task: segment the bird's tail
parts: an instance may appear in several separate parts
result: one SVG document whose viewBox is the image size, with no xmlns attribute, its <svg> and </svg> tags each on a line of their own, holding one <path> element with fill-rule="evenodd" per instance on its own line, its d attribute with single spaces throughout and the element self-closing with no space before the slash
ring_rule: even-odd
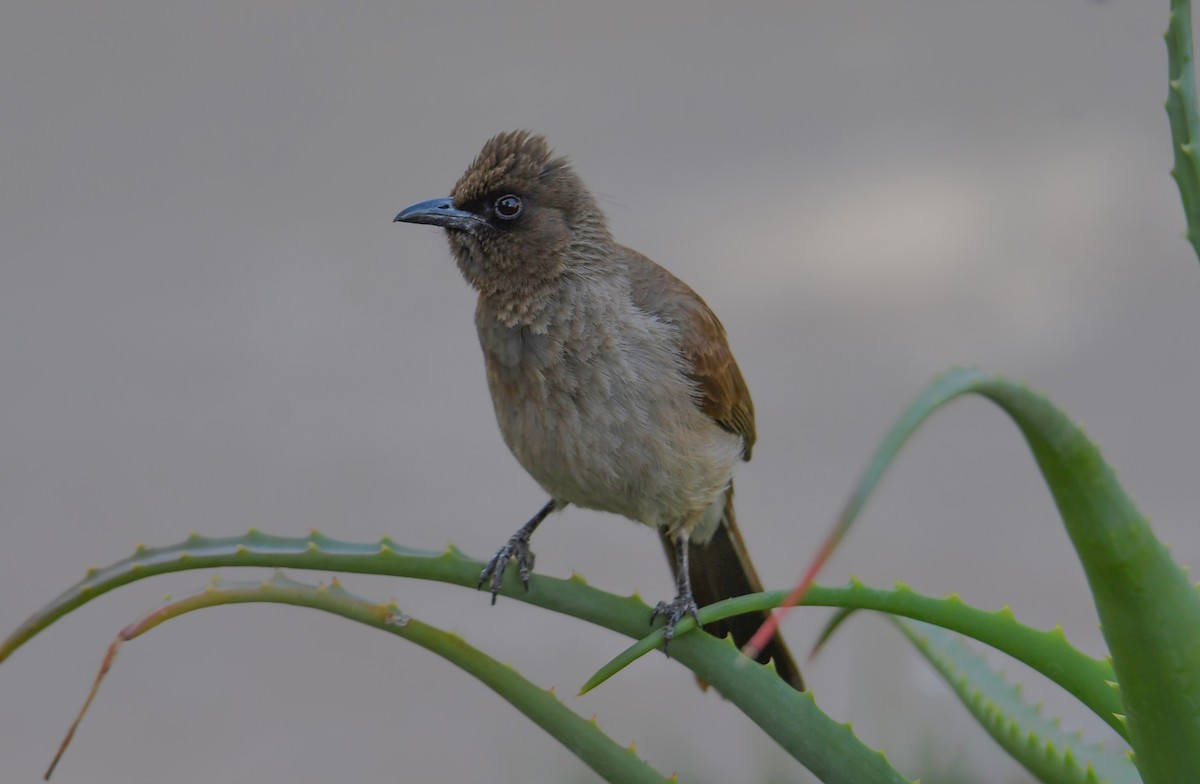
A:
<svg viewBox="0 0 1200 784">
<path fill-rule="evenodd" d="M 726 495 L 722 520 L 712 538 L 703 544 L 690 542 L 688 555 L 690 579 L 694 597 L 698 605 L 703 607 L 721 600 L 762 591 L 763 587 L 750 560 L 743 540 L 737 526 L 733 508 L 733 490 L 731 485 Z M 766 610 L 741 615 L 706 625 L 704 630 L 719 637 L 731 635 L 735 644 L 743 647 L 768 617 Z M 778 633 L 757 657 L 760 664 L 772 659 L 780 677 L 799 691 L 805 688 L 799 668 Z M 674 547 L 664 530 L 661 536 L 673 571 L 677 569 L 673 555 Z"/>
</svg>

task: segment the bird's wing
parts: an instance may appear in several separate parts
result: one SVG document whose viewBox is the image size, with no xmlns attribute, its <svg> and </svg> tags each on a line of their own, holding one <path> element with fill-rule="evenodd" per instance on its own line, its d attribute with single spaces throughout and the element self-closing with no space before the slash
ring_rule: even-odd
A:
<svg viewBox="0 0 1200 784">
<path fill-rule="evenodd" d="M 743 458 L 749 461 L 756 438 L 753 403 L 749 391 L 730 349 L 723 326 L 711 309 L 689 286 L 662 267 L 635 251 L 627 249 L 628 266 L 634 304 L 639 308 L 665 321 L 680 326 L 681 350 L 691 369 L 690 376 L 694 381 L 701 396 L 699 403 L 703 411 L 725 429 L 743 437 Z"/>
</svg>

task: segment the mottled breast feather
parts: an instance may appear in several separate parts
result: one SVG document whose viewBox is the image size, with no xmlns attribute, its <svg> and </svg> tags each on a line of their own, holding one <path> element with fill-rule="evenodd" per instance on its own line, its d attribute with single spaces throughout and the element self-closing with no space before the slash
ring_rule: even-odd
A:
<svg viewBox="0 0 1200 784">
<path fill-rule="evenodd" d="M 662 267 L 633 250 L 622 247 L 623 253 L 638 262 L 627 265 L 633 301 L 638 308 L 667 322 L 681 325 L 682 344 L 680 348 L 692 369 L 691 376 L 701 397 L 698 402 L 702 410 L 723 428 L 743 438 L 743 460 L 749 460 L 756 440 L 753 403 L 747 386 L 731 352 L 723 326 L 711 309 L 689 286 Z"/>
</svg>

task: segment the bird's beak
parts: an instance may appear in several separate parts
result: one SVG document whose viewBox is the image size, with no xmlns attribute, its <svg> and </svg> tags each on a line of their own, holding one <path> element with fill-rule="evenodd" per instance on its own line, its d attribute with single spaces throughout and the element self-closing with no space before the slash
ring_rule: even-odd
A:
<svg viewBox="0 0 1200 784">
<path fill-rule="evenodd" d="M 451 197 L 442 197 L 413 204 L 402 211 L 395 217 L 394 222 L 403 222 L 441 226 L 446 229 L 471 233 L 488 224 L 484 218 L 471 212 L 455 208 Z"/>
</svg>

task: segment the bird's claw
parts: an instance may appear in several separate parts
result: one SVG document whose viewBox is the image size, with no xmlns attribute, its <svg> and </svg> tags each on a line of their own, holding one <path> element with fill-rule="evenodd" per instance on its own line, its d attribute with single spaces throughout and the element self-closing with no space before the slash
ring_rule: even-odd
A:
<svg viewBox="0 0 1200 784">
<path fill-rule="evenodd" d="M 689 615 L 695 619 L 697 626 L 700 626 L 699 609 L 692 595 L 688 592 L 684 594 L 678 594 L 672 602 L 660 602 L 655 606 L 650 621 L 652 625 L 660 616 L 666 619 L 663 629 L 663 650 L 669 657 L 669 643 L 674 638 L 676 624 Z"/>
<path fill-rule="evenodd" d="M 494 605 L 502 585 L 504 572 L 510 560 L 517 560 L 518 574 L 527 592 L 529 587 L 529 579 L 534 565 L 535 555 L 530 548 L 528 539 L 518 534 L 509 539 L 488 562 L 480 575 L 477 589 L 482 589 L 487 583 L 491 594 L 491 603 Z"/>
</svg>

